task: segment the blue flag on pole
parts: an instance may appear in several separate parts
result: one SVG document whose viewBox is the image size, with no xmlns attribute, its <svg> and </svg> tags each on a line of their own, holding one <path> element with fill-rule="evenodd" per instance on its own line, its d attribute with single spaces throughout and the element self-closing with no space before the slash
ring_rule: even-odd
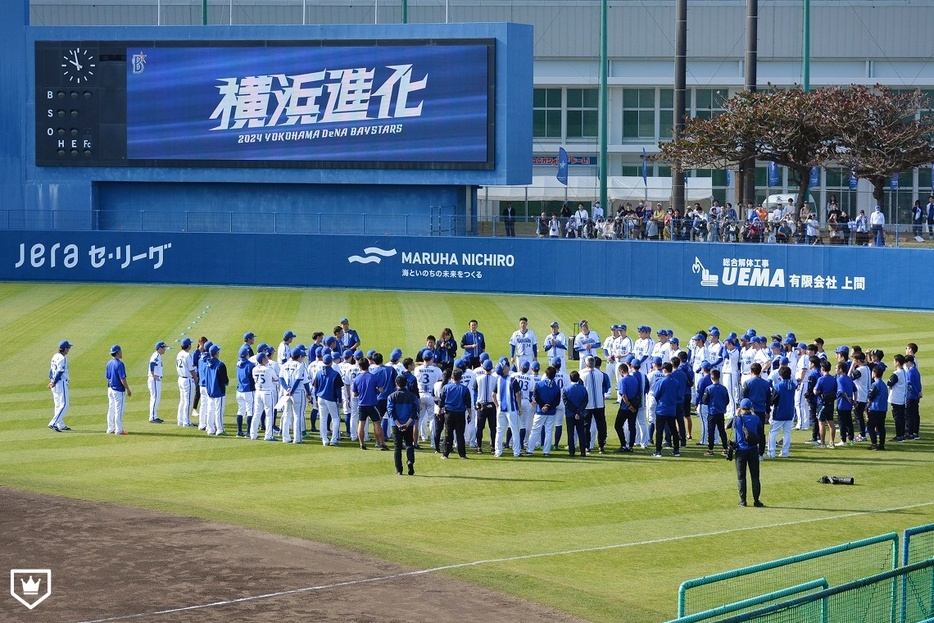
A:
<svg viewBox="0 0 934 623">
<path fill-rule="evenodd" d="M 811 168 L 810 175 L 809 184 L 809 188 L 815 188 L 819 187 L 820 183 L 820 178 L 819 167 L 816 166 Z"/>
<path fill-rule="evenodd" d="M 732 186 L 733 181 L 733 177 L 732 170 L 727 169 L 729 170 L 726 170 L 726 187 L 728 188 Z"/>
<path fill-rule="evenodd" d="M 556 177 L 559 182 L 567 187 L 568 181 L 568 156 L 566 150 L 561 146 L 558 153 L 558 167 Z"/>
<path fill-rule="evenodd" d="M 851 169 L 849 180 L 849 190 L 856 190 L 858 185 L 858 179 L 854 169 Z"/>
<path fill-rule="evenodd" d="M 645 185 L 647 188 L 647 175 L 648 171 L 646 151 L 644 147 L 642 150 L 642 162 L 641 175 L 643 179 Z"/>
<path fill-rule="evenodd" d="M 768 179 L 767 183 L 769 187 L 776 186 L 780 185 L 780 177 L 778 164 L 771 160 L 768 164 Z"/>
<path fill-rule="evenodd" d="M 931 187 L 933 191 L 934 189 L 934 163 L 932 163 L 931 172 Z"/>
<path fill-rule="evenodd" d="M 890 181 L 890 189 L 894 191 L 899 188 L 899 180 L 900 174 L 896 173 L 891 176 Z"/>
</svg>

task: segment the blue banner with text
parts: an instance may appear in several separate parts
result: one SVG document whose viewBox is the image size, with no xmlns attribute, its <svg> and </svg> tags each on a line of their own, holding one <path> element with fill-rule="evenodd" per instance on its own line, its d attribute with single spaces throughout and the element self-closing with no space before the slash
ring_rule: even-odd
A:
<svg viewBox="0 0 934 623">
<path fill-rule="evenodd" d="M 931 256 L 929 250 L 768 244 L 611 241 L 449 237 L 210 234 L 207 239 L 203 235 L 158 233 L 94 232 L 4 232 L 0 236 L 0 280 L 200 284 L 458 291 L 782 303 L 934 310 L 934 280 L 893 278 L 890 266 L 923 266 Z M 259 254 L 271 261 L 255 261 Z"/>
</svg>

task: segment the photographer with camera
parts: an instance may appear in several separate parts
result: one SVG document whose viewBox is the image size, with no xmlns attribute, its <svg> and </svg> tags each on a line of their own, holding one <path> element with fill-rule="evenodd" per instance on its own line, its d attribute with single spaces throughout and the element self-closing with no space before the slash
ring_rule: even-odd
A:
<svg viewBox="0 0 934 623">
<path fill-rule="evenodd" d="M 737 482 L 740 501 L 739 506 L 747 507 L 747 483 L 746 472 L 748 467 L 755 507 L 762 507 L 766 506 L 760 501 L 759 456 L 759 445 L 764 433 L 764 427 L 761 418 L 753 412 L 753 404 L 747 397 L 740 401 L 740 410 L 730 423 L 730 427 L 734 428 L 734 440 L 730 446 L 736 464 Z"/>
</svg>

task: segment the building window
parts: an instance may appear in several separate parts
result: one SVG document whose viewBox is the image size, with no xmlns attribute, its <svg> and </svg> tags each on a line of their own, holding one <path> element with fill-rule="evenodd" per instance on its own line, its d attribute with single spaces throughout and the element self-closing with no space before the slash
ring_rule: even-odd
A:
<svg viewBox="0 0 934 623">
<path fill-rule="evenodd" d="M 535 88 L 533 95 L 533 137 L 538 138 L 551 138 L 558 139 L 562 138 L 562 90 L 558 88 Z"/>
<path fill-rule="evenodd" d="M 623 143 L 634 143 L 650 141 L 654 142 L 657 136 L 656 123 L 656 91 L 653 87 L 648 89 L 623 89 Z"/>
<path fill-rule="evenodd" d="M 598 134 L 598 89 L 567 89 L 567 138 L 596 138 Z"/>
<path fill-rule="evenodd" d="M 694 117 L 705 119 L 711 119 L 723 112 L 723 99 L 726 95 L 724 91 L 709 89 L 694 89 Z"/>
<path fill-rule="evenodd" d="M 673 102 L 673 89 L 659 89 L 659 140 L 671 140 L 673 137 L 674 117 Z"/>
</svg>

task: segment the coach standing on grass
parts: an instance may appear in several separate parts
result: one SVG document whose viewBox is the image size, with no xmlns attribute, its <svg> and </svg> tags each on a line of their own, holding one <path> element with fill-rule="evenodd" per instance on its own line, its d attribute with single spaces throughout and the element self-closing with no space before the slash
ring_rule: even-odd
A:
<svg viewBox="0 0 934 623">
<path fill-rule="evenodd" d="M 734 429 L 735 457 L 739 498 L 739 506 L 747 507 L 747 481 L 746 472 L 748 468 L 755 508 L 765 506 L 760 500 L 761 485 L 759 475 L 759 440 L 764 436 L 764 429 L 762 421 L 753 411 L 753 404 L 747 397 L 740 401 L 740 410 L 736 417 L 731 421 L 731 425 Z"/>
<path fill-rule="evenodd" d="M 123 417 L 126 397 L 130 397 L 132 393 L 127 382 L 125 365 L 122 361 L 122 348 L 116 344 L 111 347 L 110 352 L 112 358 L 108 363 L 105 369 L 105 378 L 107 379 L 108 389 L 107 434 L 127 435 L 123 427 Z"/>
<path fill-rule="evenodd" d="M 68 366 L 66 357 L 73 345 L 68 340 L 60 341 L 58 352 L 54 354 L 51 360 L 48 387 L 52 392 L 54 409 L 53 416 L 48 425 L 49 428 L 56 432 L 71 430 L 64 424 L 64 417 L 69 405 L 68 386 L 69 379 Z"/>
<path fill-rule="evenodd" d="M 158 424 L 163 423 L 162 419 L 158 417 L 158 408 L 161 401 L 162 380 L 164 373 L 164 368 L 162 358 L 167 348 L 167 344 L 163 341 L 158 341 L 155 345 L 154 350 L 149 362 L 149 374 L 147 383 L 150 394 L 149 422 Z"/>
<path fill-rule="evenodd" d="M 414 431 L 418 425 L 419 399 L 415 394 L 406 390 L 407 380 L 402 376 L 398 376 L 395 380 L 396 390 L 390 394 L 387 400 L 387 412 L 391 422 L 394 446 L 394 462 L 397 476 L 403 475 L 402 456 L 403 448 L 406 454 L 408 476 L 414 475 L 415 452 Z"/>
</svg>

